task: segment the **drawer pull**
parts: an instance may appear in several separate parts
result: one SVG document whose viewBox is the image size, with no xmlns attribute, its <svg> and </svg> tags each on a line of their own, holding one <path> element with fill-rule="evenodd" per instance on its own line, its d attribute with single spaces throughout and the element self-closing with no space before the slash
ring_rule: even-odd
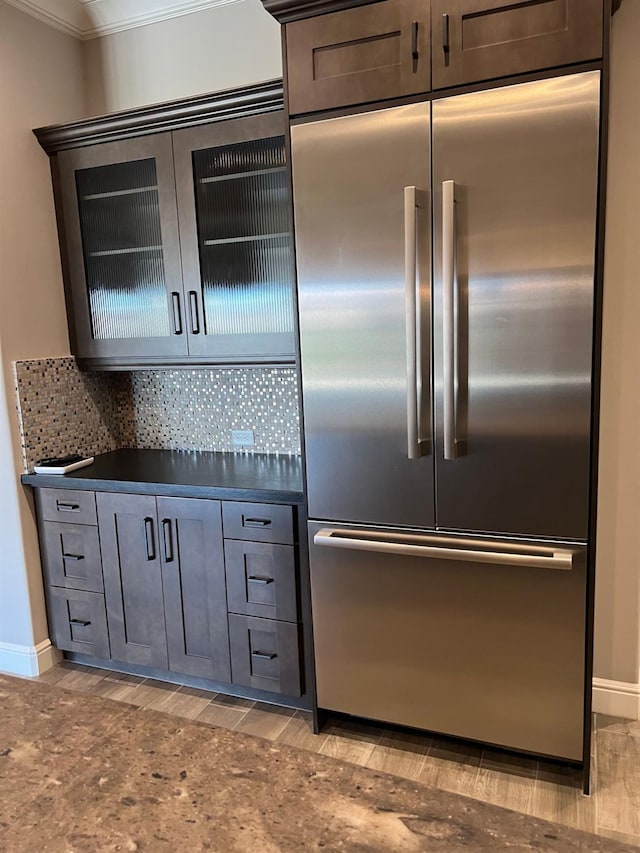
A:
<svg viewBox="0 0 640 853">
<path fill-rule="evenodd" d="M 145 540 L 147 556 L 147 561 L 152 561 L 156 559 L 155 542 L 153 524 L 153 520 L 150 516 L 144 519 Z"/>
<path fill-rule="evenodd" d="M 66 554 L 62 553 L 63 560 L 78 561 L 85 559 L 85 555 Z"/>
<path fill-rule="evenodd" d="M 416 62 L 419 58 L 418 41 L 419 23 L 418 21 L 412 21 L 412 59 Z"/>
<path fill-rule="evenodd" d="M 63 502 L 58 500 L 56 503 L 56 507 L 58 511 L 63 512 L 80 512 L 80 505 L 76 503 Z"/>
<path fill-rule="evenodd" d="M 277 657 L 277 653 L 268 653 L 255 650 L 251 652 L 252 657 L 263 660 L 272 660 Z"/>
<path fill-rule="evenodd" d="M 194 335 L 200 334 L 200 322 L 198 304 L 197 291 L 189 291 L 189 300 L 191 324 L 191 333 Z"/>
<path fill-rule="evenodd" d="M 247 517 L 243 516 L 243 526 L 245 527 L 262 528 L 270 526 L 273 520 L 266 518 L 259 518 Z"/>
<path fill-rule="evenodd" d="M 263 584 L 265 585 L 274 582 L 274 579 L 270 577 L 260 576 L 248 576 L 247 579 L 248 582 L 258 584 Z"/>
<path fill-rule="evenodd" d="M 164 559 L 166 563 L 173 562 L 174 558 L 173 538 L 172 533 L 171 520 L 166 518 L 162 520 L 162 524 L 164 548 Z"/>
<path fill-rule="evenodd" d="M 77 625 L 81 625 L 79 626 L 85 627 L 89 626 L 92 622 L 89 620 L 71 619 L 69 624 Z"/>
</svg>

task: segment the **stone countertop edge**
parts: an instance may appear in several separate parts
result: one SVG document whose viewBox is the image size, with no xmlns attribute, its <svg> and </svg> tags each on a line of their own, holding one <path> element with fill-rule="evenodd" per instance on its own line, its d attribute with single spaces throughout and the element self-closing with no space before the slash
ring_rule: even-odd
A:
<svg viewBox="0 0 640 853">
<path fill-rule="evenodd" d="M 141 450 L 127 449 L 96 455 L 93 465 L 65 474 L 22 474 L 21 479 L 22 484 L 37 488 L 57 488 L 153 495 L 290 504 L 303 503 L 302 464 L 299 456 L 276 454 L 247 454 L 228 452 L 195 451 Z"/>
</svg>

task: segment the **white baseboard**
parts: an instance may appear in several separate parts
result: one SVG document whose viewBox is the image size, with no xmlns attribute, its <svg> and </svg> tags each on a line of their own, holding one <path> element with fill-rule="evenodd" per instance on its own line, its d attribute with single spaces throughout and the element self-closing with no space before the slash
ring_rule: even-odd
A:
<svg viewBox="0 0 640 853">
<path fill-rule="evenodd" d="M 640 683 L 620 682 L 597 678 L 593 678 L 593 711 L 611 716 L 627 718 L 636 720 L 640 719 Z"/>
<path fill-rule="evenodd" d="M 27 646 L 0 642 L 0 672 L 19 676 L 34 677 L 46 671 L 56 665 L 60 657 L 59 653 L 52 645 L 48 638 L 35 646 Z"/>
<path fill-rule="evenodd" d="M 55 666 L 60 660 L 60 655 L 48 639 L 35 646 L 26 646 L 0 642 L 0 672 L 21 676 L 34 677 Z M 640 683 L 620 682 L 598 678 L 593 678 L 593 711 L 606 715 L 637 720 L 640 719 Z"/>
</svg>

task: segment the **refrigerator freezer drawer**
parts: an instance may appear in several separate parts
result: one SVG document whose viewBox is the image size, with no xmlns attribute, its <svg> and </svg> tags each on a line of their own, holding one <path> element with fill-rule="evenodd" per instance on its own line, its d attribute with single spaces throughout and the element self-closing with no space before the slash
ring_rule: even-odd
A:
<svg viewBox="0 0 640 853">
<path fill-rule="evenodd" d="M 585 651 L 585 549 L 578 546 L 512 543 L 501 541 L 425 535 L 421 551 L 420 536 L 313 522 L 309 523 L 313 615 L 318 703 L 322 708 L 576 761 L 582 761 Z M 433 556 L 440 541 L 442 556 Z M 389 550 L 379 544 L 401 546 Z M 360 533 L 358 547 L 351 546 Z"/>
</svg>

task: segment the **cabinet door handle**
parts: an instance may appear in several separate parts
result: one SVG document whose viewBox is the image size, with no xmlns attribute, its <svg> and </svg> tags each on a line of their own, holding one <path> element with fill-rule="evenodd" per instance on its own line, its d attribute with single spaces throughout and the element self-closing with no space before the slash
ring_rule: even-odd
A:
<svg viewBox="0 0 640 853">
<path fill-rule="evenodd" d="M 181 308 L 180 295 L 178 292 L 172 292 L 173 319 L 174 323 L 174 334 L 181 335 L 183 331 Z"/>
<path fill-rule="evenodd" d="M 80 512 L 80 505 L 66 502 L 56 501 L 56 507 L 58 511 L 63 512 Z"/>
<path fill-rule="evenodd" d="M 260 576 L 248 576 L 246 580 L 250 583 L 261 584 L 266 585 L 274 582 L 274 579 L 270 577 Z"/>
<path fill-rule="evenodd" d="M 63 560 L 78 561 L 85 559 L 84 555 L 66 554 L 64 553 L 62 554 Z"/>
<path fill-rule="evenodd" d="M 88 627 L 91 623 L 91 621 L 86 620 L 74 619 L 70 619 L 70 624 L 79 625 L 83 627 Z"/>
<path fill-rule="evenodd" d="M 262 528 L 267 527 L 271 525 L 272 521 L 271 519 L 263 518 L 258 518 L 244 517 L 243 515 L 243 527 L 257 527 Z"/>
<path fill-rule="evenodd" d="M 155 538 L 154 533 L 153 520 L 150 516 L 144 519 L 145 541 L 148 561 L 152 561 L 156 559 Z"/>
<path fill-rule="evenodd" d="M 419 59 L 418 39 L 419 27 L 419 21 L 413 21 L 411 29 L 412 33 L 412 57 L 415 62 Z"/>
<path fill-rule="evenodd" d="M 442 17 L 442 48 L 445 53 L 449 53 L 450 49 L 450 21 L 449 14 L 444 13 Z"/>
<path fill-rule="evenodd" d="M 174 554 L 171 520 L 166 518 L 162 520 L 163 539 L 164 551 L 164 559 L 167 564 L 174 560 Z"/>
<path fill-rule="evenodd" d="M 200 324 L 198 304 L 198 299 L 196 291 L 189 291 L 190 319 L 191 317 L 191 332 L 195 335 L 200 333 Z"/>
<path fill-rule="evenodd" d="M 272 660 L 277 657 L 277 653 L 268 653 L 255 650 L 251 652 L 252 657 L 263 660 Z"/>
</svg>

